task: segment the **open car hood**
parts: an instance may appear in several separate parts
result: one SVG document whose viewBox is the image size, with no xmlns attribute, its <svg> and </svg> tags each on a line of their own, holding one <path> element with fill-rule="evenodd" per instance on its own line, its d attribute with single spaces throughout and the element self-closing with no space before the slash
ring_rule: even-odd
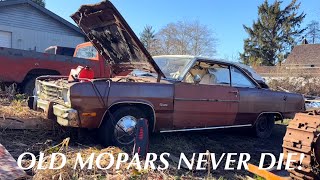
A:
<svg viewBox="0 0 320 180">
<path fill-rule="evenodd" d="M 79 10 L 70 17 L 78 24 L 78 25 L 100 53 L 111 66 L 112 71 L 115 75 L 121 72 L 137 69 L 152 72 L 164 77 L 165 76 L 150 55 L 133 31 L 122 16 L 110 1 L 104 1 L 100 3 L 92 5 L 82 5 Z"/>
</svg>

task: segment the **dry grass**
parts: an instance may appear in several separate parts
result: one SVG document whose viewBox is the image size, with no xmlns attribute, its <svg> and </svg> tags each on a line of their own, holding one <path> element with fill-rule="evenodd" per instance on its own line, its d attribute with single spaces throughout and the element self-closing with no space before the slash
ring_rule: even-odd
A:
<svg viewBox="0 0 320 180">
<path fill-rule="evenodd" d="M 156 171 L 137 171 L 133 169 L 125 170 L 126 164 L 123 165 L 120 171 L 115 171 L 111 168 L 108 172 L 95 169 L 91 170 L 86 169 L 82 170 L 78 169 L 74 170 L 73 167 L 76 153 L 80 152 L 84 160 L 92 153 L 111 152 L 116 158 L 118 153 L 122 151 L 117 148 L 111 147 L 104 149 L 98 146 L 97 136 L 90 132 L 81 136 L 89 139 L 73 137 L 68 133 L 60 131 L 48 131 L 40 130 L 36 131 L 26 130 L 7 130 L 0 133 L 0 143 L 3 144 L 16 159 L 24 152 L 29 152 L 33 153 L 37 156 L 41 152 L 45 152 L 47 157 L 54 152 L 67 153 L 68 165 L 60 170 L 36 170 L 33 179 L 70 179 L 158 179 L 244 179 L 245 175 L 250 175 L 247 171 L 243 170 L 237 171 L 225 171 L 223 165 L 216 170 L 212 170 L 208 176 L 208 170 L 202 171 L 190 171 L 186 169 L 177 170 L 177 164 L 169 159 L 170 168 L 164 172 Z M 282 149 L 281 147 L 282 141 L 285 131 L 285 126 L 281 125 L 276 125 L 275 131 L 271 138 L 263 140 L 253 137 L 247 133 L 247 130 L 237 129 L 223 130 L 200 132 L 157 134 L 150 138 L 150 151 L 159 155 L 162 153 L 167 152 L 177 157 L 183 152 L 189 157 L 193 153 L 203 153 L 207 151 L 220 155 L 223 153 L 239 153 L 246 152 L 252 154 L 252 159 L 249 163 L 258 164 L 261 152 L 271 152 L 278 156 Z M 66 137 L 71 137 L 69 146 L 58 144 Z M 101 162 L 102 166 L 106 164 L 108 160 Z M 226 162 L 224 158 L 222 165 Z"/>
<path fill-rule="evenodd" d="M 62 169 L 56 170 L 52 170 L 48 169 L 44 170 L 34 169 L 35 174 L 33 177 L 34 180 L 44 180 L 51 179 L 55 180 L 74 179 L 175 179 L 172 177 L 162 172 L 157 172 L 150 170 L 143 170 L 139 171 L 133 167 L 127 168 L 130 163 L 122 163 L 120 169 L 116 169 L 115 164 L 107 170 L 98 169 L 94 164 L 92 169 L 88 169 L 87 166 L 81 170 L 79 166 L 74 170 L 74 166 L 77 162 L 76 161 L 77 153 L 80 153 L 84 160 L 88 159 L 93 152 L 96 156 L 102 153 L 109 153 L 113 155 L 116 160 L 119 153 L 123 152 L 122 150 L 116 147 L 110 147 L 103 149 L 99 149 L 94 147 L 90 147 L 74 148 L 68 147 L 69 141 L 69 137 L 61 143 L 44 151 L 46 155 L 44 159 L 48 159 L 43 164 L 44 167 L 49 167 L 50 162 L 49 160 L 53 152 L 58 152 L 66 154 L 67 160 L 66 165 Z M 110 158 L 107 156 L 103 156 L 100 162 L 101 167 L 107 167 L 110 162 Z M 55 163 L 55 167 L 58 167 L 62 160 L 60 156 Z"/>
<path fill-rule="evenodd" d="M 277 121 L 276 124 L 288 126 L 291 120 L 292 119 L 285 119 L 282 121 Z"/>
<path fill-rule="evenodd" d="M 12 118 L 25 119 L 44 118 L 42 113 L 35 111 L 30 110 L 26 105 L 26 100 L 14 100 L 10 102 L 8 100 L 1 103 L 0 104 L 0 114 L 1 118 Z"/>
<path fill-rule="evenodd" d="M 16 85 L 14 84 L 8 87 L 4 87 L 3 89 L 0 89 L 0 118 L 8 118 L 25 119 L 44 118 L 42 114 L 42 113 L 30 110 L 27 106 L 27 97 L 23 94 L 18 94 L 16 90 Z"/>
</svg>

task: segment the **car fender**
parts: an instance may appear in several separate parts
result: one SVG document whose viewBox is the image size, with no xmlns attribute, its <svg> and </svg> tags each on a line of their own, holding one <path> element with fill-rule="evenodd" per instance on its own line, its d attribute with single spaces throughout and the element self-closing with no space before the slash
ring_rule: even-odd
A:
<svg viewBox="0 0 320 180">
<path fill-rule="evenodd" d="M 112 107 L 117 105 L 124 104 L 140 104 L 148 106 L 152 109 L 153 113 L 154 122 L 153 123 L 152 127 L 153 127 L 152 131 L 154 131 L 156 123 L 156 117 L 154 105 L 151 102 L 143 100 L 120 100 L 122 101 L 117 101 L 112 103 L 104 113 L 100 122 L 99 127 L 100 127 L 106 115 Z"/>
</svg>

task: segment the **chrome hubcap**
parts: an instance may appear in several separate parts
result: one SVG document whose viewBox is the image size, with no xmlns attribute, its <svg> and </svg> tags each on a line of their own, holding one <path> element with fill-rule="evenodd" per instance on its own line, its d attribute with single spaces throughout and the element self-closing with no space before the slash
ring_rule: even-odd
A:
<svg viewBox="0 0 320 180">
<path fill-rule="evenodd" d="M 117 123 L 115 127 L 114 133 L 115 137 L 119 143 L 125 145 L 130 144 L 134 141 L 135 135 L 135 128 L 137 123 L 137 119 L 134 117 L 129 115 L 121 118 Z"/>
</svg>

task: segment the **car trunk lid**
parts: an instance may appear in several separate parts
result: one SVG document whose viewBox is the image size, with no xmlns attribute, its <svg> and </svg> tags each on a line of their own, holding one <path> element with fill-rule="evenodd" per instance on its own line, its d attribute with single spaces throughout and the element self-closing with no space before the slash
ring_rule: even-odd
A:
<svg viewBox="0 0 320 180">
<path fill-rule="evenodd" d="M 100 53 L 111 66 L 112 71 L 115 75 L 125 71 L 130 71 L 136 69 L 152 72 L 164 77 L 165 76 L 150 55 L 128 24 L 111 2 L 107 1 L 100 2 L 102 3 L 91 5 L 82 5 L 79 10 L 70 17 L 78 24 L 78 25 Z"/>
</svg>

